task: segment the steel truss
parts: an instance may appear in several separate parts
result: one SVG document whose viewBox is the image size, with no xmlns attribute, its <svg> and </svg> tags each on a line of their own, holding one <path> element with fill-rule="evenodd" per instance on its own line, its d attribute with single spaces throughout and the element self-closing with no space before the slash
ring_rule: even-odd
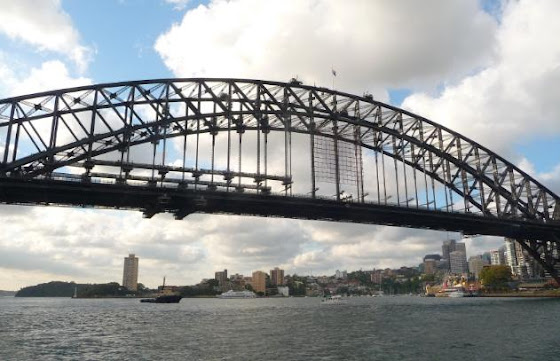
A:
<svg viewBox="0 0 560 361">
<path fill-rule="evenodd" d="M 311 160 L 310 189 L 306 198 L 318 201 L 313 153 L 316 137 L 332 138 L 336 155 L 341 141 L 374 153 L 377 197 L 373 202 L 366 202 L 363 174 L 356 175 L 357 191 L 351 205 L 388 206 L 386 159 L 392 159 L 391 175 L 397 184 L 395 202 L 398 207 L 436 214 L 447 213 L 500 222 L 516 229 L 518 241 L 554 276 L 558 278 L 560 223 L 560 206 L 559 197 L 508 161 L 472 140 L 420 116 L 377 101 L 368 95 L 360 96 L 304 85 L 296 81 L 286 83 L 255 80 L 198 78 L 139 81 L 95 85 L 40 93 L 0 100 L 0 176 L 4 190 L 0 195 L 2 202 L 19 202 L 7 193 L 14 180 L 80 182 L 86 185 L 100 180 L 110 181 L 116 186 L 146 186 L 161 189 L 172 187 L 200 192 L 243 192 L 270 197 L 272 183 L 282 184 L 284 197 L 292 196 L 292 134 L 301 134 L 310 137 Z M 284 136 L 283 160 L 284 172 L 279 175 L 269 174 L 268 135 L 276 131 Z M 245 132 L 256 134 L 257 171 L 243 172 L 242 149 Z M 193 211 L 205 211 L 203 206 L 170 208 L 159 198 L 157 204 L 141 206 L 148 217 L 160 211 L 173 211 L 179 219 Z M 150 143 L 153 149 L 152 163 L 133 163 L 130 159 L 131 147 Z M 227 165 L 222 170 L 215 167 L 216 136 L 227 133 Z M 166 157 L 170 141 L 183 141 L 183 163 L 171 165 Z M 210 165 L 199 162 L 200 138 L 204 134 L 212 138 Z M 195 165 L 187 167 L 187 142 L 196 142 Z M 348 204 L 348 200 L 341 196 L 339 174 L 337 163 L 335 202 Z M 491 231 L 483 228 L 473 233 L 511 235 L 511 231 Z M 443 223 L 429 228 L 458 230 Z M 108 160 L 102 156 L 116 152 L 119 157 Z M 130 173 L 139 169 L 146 171 L 140 175 Z M 32 204 L 45 200 L 24 199 Z M 83 169 L 76 174 L 67 167 Z"/>
</svg>

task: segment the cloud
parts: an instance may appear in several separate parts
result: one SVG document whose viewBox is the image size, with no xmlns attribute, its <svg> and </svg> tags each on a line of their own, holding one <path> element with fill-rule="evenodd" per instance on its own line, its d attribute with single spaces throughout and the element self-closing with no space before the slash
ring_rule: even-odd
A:
<svg viewBox="0 0 560 361">
<path fill-rule="evenodd" d="M 92 83 L 91 79 L 84 77 L 75 78 L 70 75 L 68 69 L 64 63 L 58 60 L 43 62 L 39 68 L 31 68 L 28 75 L 20 79 L 17 83 L 13 83 L 11 87 L 7 88 L 8 95 L 12 96 L 36 93 L 38 92 L 87 85 Z"/>
<path fill-rule="evenodd" d="M 8 0 L 0 0 L 0 7 L 0 32 L 14 40 L 22 40 L 34 46 L 40 51 L 49 51 L 65 55 L 77 65 L 80 71 L 84 71 L 91 59 L 92 49 L 81 44 L 79 32 L 74 28 L 70 16 L 63 11 L 60 0 L 45 0 L 41 1 L 25 0 L 12 1 Z"/>
<path fill-rule="evenodd" d="M 560 44 L 555 37 L 560 31 L 560 24 L 554 19 L 560 10 L 560 3 L 554 0 L 530 1 L 522 0 L 506 2 L 501 24 L 496 35 L 496 55 L 490 65 L 482 70 L 442 89 L 441 94 L 415 93 L 404 100 L 403 107 L 431 119 L 473 139 L 508 158 L 514 157 L 514 147 L 522 141 L 526 142 L 540 137 L 560 134 L 560 104 L 557 99 L 560 92 Z"/>
<path fill-rule="evenodd" d="M 521 169 L 528 173 L 533 175 L 536 180 L 537 180 L 546 186 L 553 192 L 556 194 L 560 194 L 560 162 L 553 167 L 547 171 L 541 172 L 536 172 L 535 167 L 527 158 L 523 157 L 517 165 Z"/>
<path fill-rule="evenodd" d="M 389 1 L 297 1 L 293 0 L 273 1 L 247 0 L 229 1 L 215 0 L 206 6 L 201 5 L 185 14 L 181 23 L 175 24 L 157 39 L 155 48 L 169 68 L 178 76 L 243 77 L 286 81 L 297 75 L 308 84 L 331 85 L 331 66 L 337 70 L 336 85 L 343 89 L 361 91 L 368 89 L 377 96 L 386 97 L 385 87 L 398 87 L 421 83 L 435 85 L 445 76 L 453 78 L 472 70 L 472 64 L 485 64 L 492 55 L 492 45 L 496 24 L 494 19 L 479 8 L 477 1 L 447 2 L 432 0 L 419 2 Z"/>
</svg>

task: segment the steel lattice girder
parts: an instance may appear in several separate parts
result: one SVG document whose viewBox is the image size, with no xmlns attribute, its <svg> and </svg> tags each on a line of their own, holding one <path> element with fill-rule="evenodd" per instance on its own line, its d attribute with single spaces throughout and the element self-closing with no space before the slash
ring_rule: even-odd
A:
<svg viewBox="0 0 560 361">
<path fill-rule="evenodd" d="M 546 221 L 560 220 L 560 208 L 557 196 L 512 164 L 474 141 L 424 118 L 398 108 L 378 102 L 367 96 L 363 97 L 295 83 L 268 82 L 256 80 L 216 79 L 170 79 L 97 85 L 16 97 L 0 101 L 0 128 L 5 134 L 3 157 L 0 172 L 5 175 L 31 177 L 47 174 L 66 165 L 89 160 L 98 155 L 117 150 L 124 151 L 134 145 L 188 134 L 217 132 L 235 129 L 239 131 L 273 130 L 320 135 L 354 143 L 393 158 L 423 172 L 448 187 L 465 200 L 466 208 L 473 207 L 487 215 L 506 218 L 517 217 Z M 34 153 L 18 156 L 18 141 L 25 135 L 35 149 Z M 142 115 L 135 109 L 145 105 L 154 112 L 151 116 Z M 56 144 L 60 132 L 64 132 L 70 140 L 63 144 Z M 49 125 L 50 131 L 44 132 L 37 127 L 38 122 Z M 178 104 L 185 108 L 184 114 L 178 114 Z M 117 120 L 117 124 L 111 124 L 110 117 Z M 203 103 L 213 105 L 204 109 Z"/>
</svg>

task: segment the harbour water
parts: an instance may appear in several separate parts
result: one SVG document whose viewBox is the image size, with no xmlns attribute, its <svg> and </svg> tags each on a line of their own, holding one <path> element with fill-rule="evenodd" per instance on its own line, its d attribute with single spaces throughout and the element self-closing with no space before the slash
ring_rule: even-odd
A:
<svg viewBox="0 0 560 361">
<path fill-rule="evenodd" d="M 556 360 L 560 360 L 560 299 L 468 298 L 428 298 L 403 296 L 399 297 L 363 297 L 349 298 L 347 304 L 322 306 L 319 298 L 286 298 L 223 300 L 219 299 L 184 299 L 178 304 L 147 304 L 131 299 L 0 298 L 0 360 L 262 360 Z"/>
</svg>

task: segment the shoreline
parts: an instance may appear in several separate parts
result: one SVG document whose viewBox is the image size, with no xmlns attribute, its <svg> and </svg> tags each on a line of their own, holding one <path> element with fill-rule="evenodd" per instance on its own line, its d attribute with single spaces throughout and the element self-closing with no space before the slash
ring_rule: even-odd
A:
<svg viewBox="0 0 560 361">
<path fill-rule="evenodd" d="M 492 297 L 513 298 L 560 298 L 560 294 L 540 294 L 530 293 L 526 294 L 522 293 L 516 294 L 501 293 L 497 293 L 495 294 L 481 294 L 477 297 Z"/>
</svg>

